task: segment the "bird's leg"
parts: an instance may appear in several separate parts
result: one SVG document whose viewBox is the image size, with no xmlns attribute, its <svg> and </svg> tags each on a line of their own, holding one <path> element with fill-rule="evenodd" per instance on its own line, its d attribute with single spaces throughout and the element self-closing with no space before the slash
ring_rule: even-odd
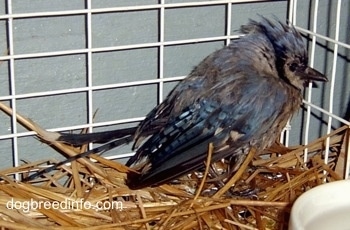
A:
<svg viewBox="0 0 350 230">
<path fill-rule="evenodd" d="M 228 166 L 228 168 L 226 178 L 231 178 L 237 171 L 241 166 L 243 162 L 244 159 L 245 158 L 232 156 L 233 157 L 228 158 L 227 160 L 229 161 Z M 256 192 L 255 188 L 251 188 L 250 186 L 242 190 L 236 191 L 231 191 L 231 192 L 234 196 L 247 197 L 254 197 L 256 196 Z"/>
<path fill-rule="evenodd" d="M 215 168 L 214 164 L 211 164 L 209 170 L 209 175 L 210 179 L 209 179 L 205 182 L 213 182 L 216 186 L 216 187 L 209 189 L 204 190 L 202 193 L 202 195 L 210 196 L 215 193 L 221 188 L 224 187 L 225 183 L 224 181 L 227 176 L 227 172 L 221 172 L 221 173 Z M 228 197 L 232 197 L 234 195 L 232 192 L 230 188 L 226 193 L 226 194 Z"/>
</svg>

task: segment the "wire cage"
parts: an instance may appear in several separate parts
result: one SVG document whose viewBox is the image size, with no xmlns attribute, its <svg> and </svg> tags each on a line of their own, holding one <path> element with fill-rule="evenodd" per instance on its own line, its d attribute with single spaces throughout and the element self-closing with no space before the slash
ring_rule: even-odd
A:
<svg viewBox="0 0 350 230">
<path fill-rule="evenodd" d="M 139 122 L 156 104 L 160 103 L 176 83 L 185 77 L 197 63 L 209 54 L 241 36 L 238 32 L 239 26 L 247 22 L 249 18 L 257 19 L 258 14 L 271 18 L 275 17 L 293 24 L 303 35 L 308 48 L 310 65 L 327 75 L 329 82 L 315 87 L 311 85 L 305 90 L 303 109 L 294 117 L 281 135 L 281 139 L 286 146 L 290 146 L 309 143 L 313 140 L 325 135 L 344 125 L 350 126 L 350 39 L 348 32 L 350 25 L 350 0 L 269 1 L 257 0 L 216 0 L 212 1 L 190 0 L 80 1 L 29 1 L 5 0 L 0 5 L 0 102 L 12 108 L 13 112 L 25 115 L 49 131 L 71 131 L 78 132 L 86 127 L 89 132 L 108 130 L 129 126 Z M 60 155 L 34 138 L 35 134 L 19 125 L 15 115 L 10 116 L 0 112 L 0 155 L 3 159 L 0 163 L 0 169 L 20 165 L 23 159 L 27 162 L 50 158 L 63 159 Z M 123 162 L 133 154 L 128 146 L 110 151 L 104 156 L 110 159 L 117 159 Z M 346 165 L 342 178 L 347 179 L 350 164 L 349 149 L 347 149 Z M 329 139 L 326 140 L 324 158 L 327 163 Z"/>
</svg>

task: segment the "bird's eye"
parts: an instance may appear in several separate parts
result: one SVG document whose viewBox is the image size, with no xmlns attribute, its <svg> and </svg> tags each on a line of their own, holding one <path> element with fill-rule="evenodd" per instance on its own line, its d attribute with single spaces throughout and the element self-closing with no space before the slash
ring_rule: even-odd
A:
<svg viewBox="0 0 350 230">
<path fill-rule="evenodd" d="M 291 72 L 292 71 L 293 72 L 297 69 L 298 65 L 296 62 L 292 62 L 294 63 L 291 63 L 289 68 Z"/>
</svg>

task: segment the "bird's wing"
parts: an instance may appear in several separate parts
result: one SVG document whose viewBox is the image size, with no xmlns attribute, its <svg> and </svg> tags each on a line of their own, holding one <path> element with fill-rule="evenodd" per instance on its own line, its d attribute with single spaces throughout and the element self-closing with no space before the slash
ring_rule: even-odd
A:
<svg viewBox="0 0 350 230">
<path fill-rule="evenodd" d="M 209 143 L 214 143 L 213 162 L 232 154 L 238 154 L 240 148 L 252 145 L 262 139 L 265 134 L 269 133 L 278 119 L 288 101 L 287 93 L 281 90 L 281 84 L 275 78 L 246 75 L 242 73 L 237 76 L 228 77 L 223 81 L 200 95 L 199 100 L 183 109 L 179 115 L 169 120 L 164 127 L 144 142 L 127 164 L 135 166 L 142 165 L 139 169 L 141 174 L 129 174 L 127 184 L 132 188 L 138 188 L 163 183 L 203 166 Z"/>
<path fill-rule="evenodd" d="M 164 101 L 149 112 L 144 120 L 140 123 L 136 132 L 135 133 L 135 141 L 132 149 L 137 149 L 144 140 L 146 138 L 154 134 L 159 132 L 164 126 L 166 126 L 170 119 L 175 117 L 181 114 L 182 109 L 193 103 L 201 92 L 205 89 L 205 77 L 192 76 L 183 80 L 172 90 Z"/>
</svg>

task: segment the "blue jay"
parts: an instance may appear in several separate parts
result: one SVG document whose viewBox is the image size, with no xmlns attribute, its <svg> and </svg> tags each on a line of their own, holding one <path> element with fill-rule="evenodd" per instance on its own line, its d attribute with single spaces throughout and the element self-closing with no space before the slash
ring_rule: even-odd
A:
<svg viewBox="0 0 350 230">
<path fill-rule="evenodd" d="M 240 30 L 245 36 L 233 41 L 227 46 L 211 54 L 198 64 L 186 78 L 177 84 L 162 103 L 155 107 L 137 127 L 128 129 L 121 134 L 114 130 L 111 135 L 93 139 L 110 139 L 117 138 L 120 142 L 124 137 L 125 142 L 134 141 L 133 148 L 137 153 L 128 160 L 127 165 L 140 173 L 130 172 L 126 182 L 130 188 L 135 189 L 162 184 L 204 167 L 209 143 L 213 143 L 214 147 L 212 163 L 231 156 L 237 166 L 243 161 L 251 148 L 261 151 L 274 143 L 290 118 L 298 111 L 302 102 L 302 92 L 306 83 L 312 81 L 327 81 L 326 77 L 314 69 L 308 67 L 308 55 L 301 36 L 295 28 L 279 21 L 274 21 L 261 17 L 260 21 L 251 20 L 245 25 L 241 26 Z M 71 143 L 74 135 L 65 134 L 60 136 L 59 140 Z M 93 140 L 87 136 L 87 140 Z"/>
</svg>

